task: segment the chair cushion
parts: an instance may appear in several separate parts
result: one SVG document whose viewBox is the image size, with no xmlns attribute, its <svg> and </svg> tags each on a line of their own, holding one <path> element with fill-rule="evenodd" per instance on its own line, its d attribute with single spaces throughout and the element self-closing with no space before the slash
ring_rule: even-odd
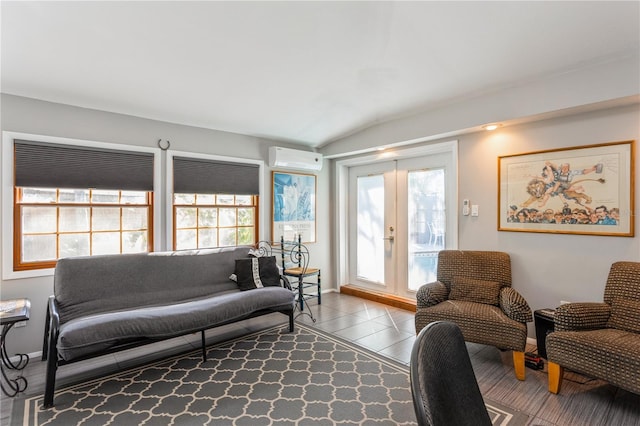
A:
<svg viewBox="0 0 640 426">
<path fill-rule="evenodd" d="M 640 394 L 640 335 L 622 330 L 610 329 L 602 329 L 586 331 L 558 331 L 548 334 L 546 338 L 546 345 L 548 360 L 579 373 L 605 380 L 614 385 L 633 392 Z"/>
<path fill-rule="evenodd" d="M 454 300 L 448 300 L 437 305 L 417 310 L 415 318 L 416 330 L 420 330 L 429 323 L 442 320 L 453 322 L 459 326 L 466 341 L 494 346 L 499 348 L 520 351 L 524 351 L 526 346 L 527 330 L 526 324 L 515 321 L 506 316 L 499 307 L 486 304 Z"/>
<path fill-rule="evenodd" d="M 607 327 L 631 332 L 640 333 L 640 301 L 627 299 L 615 298 L 612 303 L 611 314 L 607 323 Z"/>
<path fill-rule="evenodd" d="M 452 280 L 451 291 L 448 299 L 473 302 L 494 305 L 499 305 L 500 283 L 496 281 L 490 281 L 470 278 L 459 276 L 454 276 Z"/>
<path fill-rule="evenodd" d="M 241 259 L 236 259 L 235 266 L 235 273 L 238 286 L 240 290 L 248 290 L 270 286 L 280 286 L 280 275 L 275 256 L 261 257 L 256 257 Z"/>
</svg>

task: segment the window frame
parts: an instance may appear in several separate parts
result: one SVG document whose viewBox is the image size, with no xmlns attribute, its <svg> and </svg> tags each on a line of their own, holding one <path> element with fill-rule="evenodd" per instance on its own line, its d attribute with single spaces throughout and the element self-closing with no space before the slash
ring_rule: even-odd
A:
<svg viewBox="0 0 640 426">
<path fill-rule="evenodd" d="M 259 235 L 260 229 L 258 222 L 259 196 L 255 195 L 246 195 L 252 198 L 252 204 L 223 204 L 213 203 L 215 204 L 197 203 L 197 196 L 202 194 L 195 194 L 196 200 L 195 204 L 175 204 L 175 194 L 172 194 L 173 210 L 173 223 L 175 224 L 178 211 L 181 208 L 192 208 L 197 210 L 201 208 L 208 209 L 217 209 L 219 214 L 220 209 L 231 209 L 236 210 L 236 218 L 238 209 L 254 209 L 254 219 L 253 223 L 254 233 L 254 244 L 260 241 Z M 183 250 L 176 248 L 177 238 L 177 234 L 179 230 L 191 229 L 196 231 L 196 239 L 199 239 L 199 232 L 201 229 L 216 228 L 218 233 L 217 239 L 218 243 L 221 239 L 219 234 L 222 229 L 228 229 L 233 228 L 237 230 L 241 228 L 247 228 L 246 226 L 242 226 L 237 223 L 233 226 L 200 226 L 198 222 L 198 216 L 196 213 L 196 225 L 191 227 L 178 229 L 175 225 L 173 228 L 173 241 L 172 250 Z M 235 197 L 243 195 L 237 194 L 206 194 L 209 195 L 220 196 L 232 196 Z M 211 248 L 209 247 L 196 247 L 194 249 Z M 220 217 L 218 213 L 218 221 Z"/>
<path fill-rule="evenodd" d="M 14 270 L 14 258 L 16 254 L 14 213 L 16 207 L 15 198 L 14 171 L 14 140 L 29 140 L 73 146 L 150 153 L 154 155 L 153 189 L 150 193 L 152 204 L 153 202 L 151 214 L 153 221 L 148 225 L 152 231 L 148 239 L 153 242 L 153 250 L 163 249 L 161 235 L 162 228 L 160 219 L 162 210 L 161 205 L 162 178 L 161 149 L 141 146 L 48 136 L 7 131 L 2 131 L 2 174 L 1 178 L 2 192 L 2 235 L 11 235 L 11 238 L 2 238 L 2 280 L 9 280 L 53 275 L 54 267 L 38 269 Z"/>
<path fill-rule="evenodd" d="M 45 203 L 25 202 L 20 199 L 21 187 L 14 187 L 14 211 L 13 215 L 14 225 L 14 233 L 12 237 L 14 246 L 13 255 L 14 259 L 13 264 L 13 271 L 20 271 L 53 268 L 55 268 L 57 260 L 43 260 L 26 262 L 21 259 L 21 255 L 23 246 L 22 219 L 21 211 L 23 207 L 30 207 L 55 208 L 57 219 L 60 215 L 60 209 L 72 207 L 73 208 L 80 207 L 89 209 L 92 216 L 96 209 L 105 208 L 116 208 L 120 210 L 120 229 L 117 231 L 106 231 L 89 229 L 85 232 L 74 231 L 73 233 L 89 234 L 90 237 L 94 234 L 117 232 L 121 234 L 127 230 L 122 228 L 122 209 L 129 207 L 143 207 L 147 209 L 146 215 L 147 219 L 147 252 L 153 251 L 154 244 L 153 243 L 153 193 L 148 191 L 138 191 L 145 193 L 145 203 L 137 204 L 128 204 L 120 202 L 116 203 L 107 203 L 95 202 L 91 200 L 91 189 L 87 189 L 89 192 L 89 201 L 85 202 L 63 202 Z M 59 250 L 59 240 L 60 236 L 68 233 L 58 229 L 54 232 L 46 233 L 48 235 L 56 235 L 56 246 Z M 59 191 L 66 188 L 49 188 L 56 191 L 56 198 L 59 198 Z M 123 190 L 117 190 L 121 200 Z"/>
<path fill-rule="evenodd" d="M 233 162 L 243 164 L 251 164 L 258 165 L 259 169 L 259 193 L 257 196 L 257 204 L 255 225 L 257 228 L 257 241 L 264 240 L 265 218 L 264 173 L 264 161 L 251 159 L 207 154 L 202 154 L 180 151 L 167 152 L 166 184 L 166 200 L 165 209 L 166 225 L 165 234 L 167 237 L 166 247 L 172 251 L 175 244 L 175 234 L 176 230 L 174 224 L 174 197 L 173 184 L 174 180 L 173 161 L 174 157 L 178 157 L 198 159 L 214 161 Z"/>
</svg>

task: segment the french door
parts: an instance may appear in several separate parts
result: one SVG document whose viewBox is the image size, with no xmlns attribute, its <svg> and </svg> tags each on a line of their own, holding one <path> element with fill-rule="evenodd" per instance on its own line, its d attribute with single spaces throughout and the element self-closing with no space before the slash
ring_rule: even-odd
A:
<svg viewBox="0 0 640 426">
<path fill-rule="evenodd" d="M 350 283 L 365 288 L 406 297 L 413 297 L 416 291 L 422 284 L 435 280 L 438 252 L 450 244 L 450 230 L 454 224 L 447 220 L 450 201 L 455 198 L 455 187 L 448 175 L 451 171 L 451 156 L 447 154 L 435 154 L 418 157 L 349 167 L 349 209 L 348 246 L 349 253 L 348 278 Z"/>
</svg>

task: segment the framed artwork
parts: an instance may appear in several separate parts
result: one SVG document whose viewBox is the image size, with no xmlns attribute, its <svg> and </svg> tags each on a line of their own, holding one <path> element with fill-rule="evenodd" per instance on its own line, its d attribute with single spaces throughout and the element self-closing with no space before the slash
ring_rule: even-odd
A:
<svg viewBox="0 0 640 426">
<path fill-rule="evenodd" d="M 634 141 L 625 141 L 561 149 L 548 150 L 522 154 L 498 157 L 498 231 L 505 231 L 622 236 L 634 236 Z"/>
<path fill-rule="evenodd" d="M 282 235 L 287 240 L 297 240 L 299 234 L 303 243 L 316 242 L 316 175 L 272 171 L 272 241 L 279 242 Z"/>
</svg>

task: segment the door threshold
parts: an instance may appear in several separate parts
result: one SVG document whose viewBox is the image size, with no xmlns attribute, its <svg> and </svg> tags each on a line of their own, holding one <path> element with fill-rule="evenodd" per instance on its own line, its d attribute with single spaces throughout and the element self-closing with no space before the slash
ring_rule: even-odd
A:
<svg viewBox="0 0 640 426">
<path fill-rule="evenodd" d="M 413 312 L 416 312 L 416 300 L 376 291 L 366 289 L 349 284 L 340 286 L 340 293 L 354 296 L 373 301 Z"/>
</svg>

